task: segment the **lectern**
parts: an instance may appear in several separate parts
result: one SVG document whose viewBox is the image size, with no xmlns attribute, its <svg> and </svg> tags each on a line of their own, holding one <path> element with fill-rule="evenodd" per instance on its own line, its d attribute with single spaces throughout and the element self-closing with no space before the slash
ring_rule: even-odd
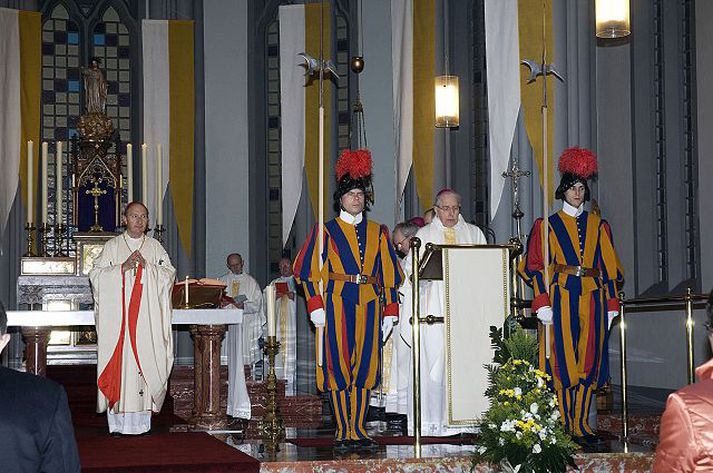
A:
<svg viewBox="0 0 713 473">
<path fill-rule="evenodd" d="M 420 400 L 415 398 L 420 395 L 420 324 L 443 323 L 445 356 L 447 417 L 448 425 L 459 426 L 475 425 L 488 407 L 488 400 L 484 395 L 488 382 L 487 371 L 483 366 L 492 363 L 493 355 L 489 333 L 489 326 L 501 326 L 508 315 L 512 313 L 511 303 L 512 261 L 518 249 L 512 245 L 438 245 L 430 243 L 420 252 L 420 240 L 412 250 L 413 267 L 418 268 L 411 277 L 414 290 L 414 314 L 418 316 L 413 318 L 414 342 L 413 346 L 414 386 L 414 431 L 417 443 L 420 443 Z M 442 295 L 444 314 L 424 314 L 420 309 L 422 281 L 443 280 L 444 291 Z"/>
</svg>

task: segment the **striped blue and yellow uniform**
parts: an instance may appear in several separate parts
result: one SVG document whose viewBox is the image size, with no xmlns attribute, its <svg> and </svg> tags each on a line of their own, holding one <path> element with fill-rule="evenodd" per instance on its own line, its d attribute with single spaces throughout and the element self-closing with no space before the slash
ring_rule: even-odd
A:
<svg viewBox="0 0 713 473">
<path fill-rule="evenodd" d="M 586 211 L 575 218 L 561 211 L 549 217 L 549 294 L 545 287 L 542 245 L 542 218 L 535 222 L 529 236 L 526 258 L 521 262 L 519 273 L 534 289 L 533 312 L 545 306 L 551 306 L 553 311 L 552 336 L 550 340 L 551 357 L 548 361 L 545 356 L 544 336 L 540 336 L 540 367 L 553 377 L 552 384 L 559 398 L 560 409 L 565 427 L 575 435 L 581 436 L 594 434 L 586 421 L 595 388 L 602 386 L 609 379 L 608 348 L 608 311 L 618 310 L 617 286 L 623 279 L 623 273 L 615 251 L 609 224 L 598 216 Z M 556 270 L 556 265 L 577 266 L 596 269 L 599 273 L 597 277 L 575 275 Z"/>
<path fill-rule="evenodd" d="M 325 222 L 323 251 L 321 258 L 323 265 L 321 272 L 319 267 L 318 228 L 314 227 L 295 260 L 294 273 L 297 280 L 303 284 L 309 312 L 323 307 L 326 315 L 323 344 L 322 366 L 317 366 L 317 387 L 324 392 L 329 390 L 337 424 L 336 440 L 357 440 L 367 438 L 365 423 L 371 390 L 380 383 L 381 321 L 383 315 L 398 315 L 397 291 L 404 277 L 394 249 L 386 231 L 378 224 L 365 218 L 355 226 L 338 218 Z M 374 283 L 359 284 L 338 279 L 329 275 L 370 276 Z M 321 281 L 324 295 L 320 294 Z"/>
</svg>

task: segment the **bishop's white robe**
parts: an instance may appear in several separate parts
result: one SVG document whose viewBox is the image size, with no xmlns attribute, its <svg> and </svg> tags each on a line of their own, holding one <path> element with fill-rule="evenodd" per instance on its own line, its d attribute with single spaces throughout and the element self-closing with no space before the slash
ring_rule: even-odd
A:
<svg viewBox="0 0 713 473">
<path fill-rule="evenodd" d="M 390 339 L 392 344 L 392 350 L 388 388 L 386 399 L 386 412 L 404 414 L 408 413 L 409 380 L 412 375 L 411 368 L 411 346 L 412 340 L 411 325 L 407 322 L 412 316 L 412 295 L 410 275 L 406 274 L 403 282 L 399 289 L 399 323 L 394 326 Z M 403 258 L 400 263 L 403 269 L 406 262 Z"/>
<path fill-rule="evenodd" d="M 169 377 L 173 364 L 173 353 L 171 292 L 175 276 L 175 271 L 166 252 L 159 242 L 149 237 L 133 239 L 125 233 L 108 241 L 89 274 L 92 286 L 97 336 L 97 365 L 98 387 L 97 412 L 107 411 L 110 431 L 128 434 L 140 434 L 150 429 L 151 412 L 159 412 L 165 399 Z M 139 250 L 146 262 L 146 266 L 122 273 L 121 266 L 134 250 Z"/>
<path fill-rule="evenodd" d="M 444 324 L 423 325 L 421 329 L 421 413 L 422 436 L 446 436 L 471 431 L 470 427 L 448 427 L 445 364 L 445 347 Z M 445 285 L 443 281 L 425 281 L 421 282 L 420 307 L 422 316 L 430 314 L 437 316 L 445 316 Z M 453 236 L 456 244 L 486 244 L 487 242 L 481 230 L 477 226 L 467 223 L 459 214 L 459 222 L 453 227 L 455 231 Z M 432 222 L 419 230 L 416 235 L 422 242 L 421 251 L 423 254 L 427 243 L 442 244 L 452 243 L 446 238 L 449 232 L 435 216 Z M 408 431 L 413 433 L 413 385 L 412 376 L 409 376 L 408 405 Z M 406 259 L 406 272 L 411 275 L 411 258 Z M 404 319 L 407 323 L 409 330 L 412 326 Z"/>
<path fill-rule="evenodd" d="M 296 284 L 293 276 L 276 278 L 271 283 L 282 283 L 287 284 L 288 289 L 295 294 L 292 300 L 286 295 L 276 299 L 275 309 L 276 313 L 276 330 L 277 340 L 280 344 L 279 352 L 276 357 L 275 362 L 276 378 L 286 380 L 286 395 L 295 395 L 296 350 Z"/>
<path fill-rule="evenodd" d="M 227 414 L 233 417 L 251 419 L 251 405 L 244 378 L 244 365 L 253 366 L 262 356 L 258 344 L 264 322 L 263 301 L 262 293 L 256 280 L 249 275 L 244 273 L 237 275 L 231 272 L 218 278 L 227 285 L 225 294 L 236 299 L 240 295 L 245 295 L 242 324 L 229 325 L 226 343 L 229 376 L 228 385 Z"/>
</svg>

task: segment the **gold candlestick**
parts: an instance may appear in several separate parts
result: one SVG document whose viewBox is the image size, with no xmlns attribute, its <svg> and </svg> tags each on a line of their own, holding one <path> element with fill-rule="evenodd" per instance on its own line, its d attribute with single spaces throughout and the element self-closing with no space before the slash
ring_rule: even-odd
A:
<svg viewBox="0 0 713 473">
<path fill-rule="evenodd" d="M 36 228 L 33 224 L 28 222 L 25 226 L 25 229 L 27 233 L 26 239 L 27 243 L 27 247 L 26 252 L 24 255 L 26 257 L 35 257 L 36 255 L 34 251 L 34 232 Z"/>
<path fill-rule="evenodd" d="M 50 226 L 46 223 L 42 223 L 40 230 L 40 244 L 39 255 L 42 257 L 49 257 L 48 248 L 48 243 L 50 230 Z"/>
<path fill-rule="evenodd" d="M 61 224 L 56 225 L 55 238 L 55 255 L 62 257 L 68 256 L 68 246 L 65 252 L 65 242 L 68 238 L 65 241 L 65 236 L 67 236 L 68 230 L 68 226 Z"/>
<path fill-rule="evenodd" d="M 263 443 L 267 452 L 272 453 L 279 451 L 279 444 L 285 440 L 285 430 L 276 399 L 277 380 L 275 372 L 275 358 L 279 351 L 280 343 L 277 341 L 275 336 L 268 336 L 264 349 L 269 361 L 269 370 L 267 378 L 267 402 L 265 414 L 261 423 L 261 428 Z"/>
<path fill-rule="evenodd" d="M 157 241 L 163 245 L 163 235 L 165 230 L 163 224 L 157 224 L 155 228 L 154 229 L 154 236 Z"/>
</svg>

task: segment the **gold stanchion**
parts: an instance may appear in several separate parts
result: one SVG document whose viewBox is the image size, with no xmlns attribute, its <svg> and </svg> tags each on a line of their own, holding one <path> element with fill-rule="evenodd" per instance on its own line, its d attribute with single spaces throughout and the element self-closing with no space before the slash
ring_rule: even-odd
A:
<svg viewBox="0 0 713 473">
<path fill-rule="evenodd" d="M 280 343 L 277 341 L 275 336 L 268 336 L 265 346 L 265 352 L 268 356 L 269 364 L 269 370 L 267 380 L 267 402 L 265 414 L 261 423 L 262 440 L 267 452 L 272 453 L 279 451 L 279 444 L 285 440 L 285 431 L 283 423 L 276 400 L 276 396 L 277 380 L 275 372 L 275 358 L 279 351 Z"/>
<path fill-rule="evenodd" d="M 620 346 L 620 362 L 621 384 L 622 419 L 622 440 L 627 448 L 628 446 L 628 411 L 627 370 L 626 337 L 625 300 L 625 296 L 624 292 L 619 292 L 619 310 L 620 320 L 619 324 Z"/>
<path fill-rule="evenodd" d="M 693 301 L 691 288 L 689 287 L 686 292 L 685 298 L 686 324 L 686 337 L 687 359 L 687 366 L 688 384 L 692 384 L 695 379 L 694 352 L 693 333 L 694 323 L 693 319 L 692 304 Z"/>
<path fill-rule="evenodd" d="M 420 369 L 420 289 L 419 280 L 420 252 L 421 242 L 419 238 L 413 237 L 410 243 L 412 259 L 412 308 L 413 312 L 411 317 L 412 329 L 413 397 L 413 419 L 415 458 L 421 458 L 421 422 Z"/>
</svg>

